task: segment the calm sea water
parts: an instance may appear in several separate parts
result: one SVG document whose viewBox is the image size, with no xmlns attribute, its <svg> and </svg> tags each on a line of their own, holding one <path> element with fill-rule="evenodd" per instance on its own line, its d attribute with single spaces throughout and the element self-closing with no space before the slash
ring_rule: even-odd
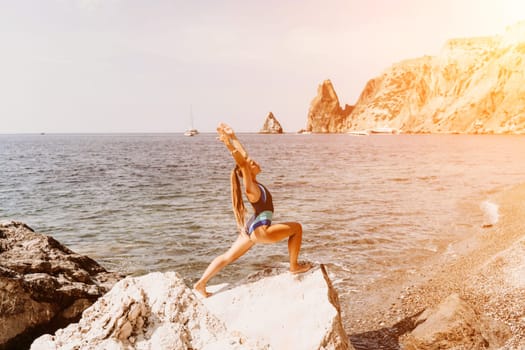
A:
<svg viewBox="0 0 525 350">
<path fill-rule="evenodd" d="M 276 210 L 274 221 L 300 221 L 304 228 L 303 259 L 327 264 L 341 295 L 356 291 L 394 271 L 410 270 L 416 262 L 442 252 L 448 243 L 464 236 L 482 224 L 483 213 L 479 206 L 490 194 L 523 181 L 525 136 L 408 135 L 359 137 L 346 135 L 273 135 L 239 134 L 251 156 L 261 164 L 263 171 L 257 178 L 272 191 Z M 226 250 L 237 236 L 230 204 L 229 172 L 233 165 L 230 155 L 212 133 L 190 138 L 177 134 L 112 134 L 108 135 L 0 135 L 0 220 L 21 220 L 37 231 L 51 235 L 78 253 L 89 255 L 108 269 L 136 275 L 152 271 L 176 270 L 191 283 L 198 278 L 212 258 Z M 257 245 L 236 263 L 226 268 L 212 283 L 236 280 L 267 266 L 287 266 L 286 242 L 273 245 Z"/>
</svg>

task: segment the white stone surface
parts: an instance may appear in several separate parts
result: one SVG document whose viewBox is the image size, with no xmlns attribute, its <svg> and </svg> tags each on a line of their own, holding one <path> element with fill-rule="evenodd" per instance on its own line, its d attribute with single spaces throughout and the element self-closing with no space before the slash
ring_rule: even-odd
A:
<svg viewBox="0 0 525 350">
<path fill-rule="evenodd" d="M 110 291 L 84 312 L 80 322 L 57 331 L 55 335 L 44 335 L 33 342 L 31 350 L 100 349 L 196 349 L 213 350 L 236 349 L 348 349 L 348 341 L 341 324 L 337 294 L 333 289 L 324 268 L 316 268 L 302 275 L 295 275 L 277 270 L 266 271 L 232 287 L 225 285 L 219 286 L 220 290 L 206 300 L 198 296 L 184 284 L 183 280 L 175 272 L 153 273 L 140 277 L 129 277 L 117 283 Z"/>
<path fill-rule="evenodd" d="M 182 279 L 174 272 L 152 273 L 141 277 L 133 278 L 129 277 L 116 284 L 113 289 L 85 311 L 79 323 L 70 325 L 64 329 L 58 330 L 54 336 L 45 335 L 37 339 L 32 345 L 32 350 L 79 349 L 204 349 L 208 350 L 223 349 L 268 349 L 266 345 L 248 341 L 242 334 L 228 331 L 224 323 L 208 312 L 193 292 L 184 284 Z"/>
<path fill-rule="evenodd" d="M 235 329 L 249 337 L 271 345 L 272 349 L 325 349 L 348 348 L 347 340 L 342 327 L 338 309 L 339 305 L 332 304 L 337 297 L 330 283 L 325 280 L 326 273 L 320 268 L 316 268 L 306 273 L 297 275 L 277 270 L 267 271 L 251 277 L 253 282 L 230 287 L 226 285 L 212 286 L 208 290 L 214 293 L 211 297 L 203 300 L 208 309 L 227 324 L 230 329 Z"/>
</svg>

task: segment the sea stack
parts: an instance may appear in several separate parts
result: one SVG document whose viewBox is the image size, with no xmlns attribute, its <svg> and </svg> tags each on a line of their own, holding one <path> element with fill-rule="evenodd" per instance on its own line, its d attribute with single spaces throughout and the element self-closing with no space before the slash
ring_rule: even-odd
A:
<svg viewBox="0 0 525 350">
<path fill-rule="evenodd" d="M 312 100 L 309 111 L 306 130 L 307 132 L 322 133 L 335 133 L 342 132 L 347 118 L 350 114 L 354 106 L 345 105 L 344 109 L 341 108 L 338 97 L 330 80 L 325 80 L 318 88 L 316 97 Z"/>
<path fill-rule="evenodd" d="M 272 112 L 269 112 L 269 113 L 266 118 L 263 126 L 261 130 L 260 129 L 260 133 L 269 134 L 281 134 L 283 133 L 283 129 L 281 125 L 277 119 L 275 117 Z"/>
</svg>

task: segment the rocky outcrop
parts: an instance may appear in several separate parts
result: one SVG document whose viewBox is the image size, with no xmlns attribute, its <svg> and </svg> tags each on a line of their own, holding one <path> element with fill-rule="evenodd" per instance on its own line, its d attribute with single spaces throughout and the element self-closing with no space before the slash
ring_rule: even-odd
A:
<svg viewBox="0 0 525 350">
<path fill-rule="evenodd" d="M 263 126 L 261 130 L 260 129 L 260 133 L 271 134 L 281 134 L 283 133 L 283 129 L 280 123 L 279 122 L 275 117 L 272 112 L 269 112 L 269 113 L 266 118 Z"/>
<path fill-rule="evenodd" d="M 113 289 L 84 312 L 80 322 L 58 331 L 54 336 L 46 335 L 39 338 L 32 344 L 32 350 L 67 349 L 83 346 L 92 349 L 124 348 L 129 349 L 325 349 L 348 349 L 347 340 L 342 328 L 336 295 L 327 276 L 324 267 L 299 276 L 272 270 L 252 277 L 236 286 L 210 286 L 216 293 L 209 298 L 203 299 L 187 287 L 175 272 L 155 273 L 135 278 L 129 277 L 117 283 Z"/>
<path fill-rule="evenodd" d="M 34 232 L 31 228 L 21 222 L 7 222 L 0 224 L 0 348 L 22 348 L 29 345 L 33 339 L 45 332 L 51 332 L 71 322 L 77 321 L 83 311 L 108 290 L 118 280 L 119 276 L 106 270 L 90 258 L 75 253 L 62 245 L 50 236 Z"/>
<path fill-rule="evenodd" d="M 347 119 L 353 108 L 352 106 L 346 105 L 344 109 L 341 108 L 338 97 L 330 80 L 325 80 L 318 88 L 317 95 L 311 102 L 308 116 L 306 130 L 307 132 L 322 133 L 329 133 L 340 132 L 345 121 Z"/>
<path fill-rule="evenodd" d="M 207 310 L 197 297 L 184 283 L 182 279 L 174 272 L 161 273 L 157 272 L 134 278 L 129 277 L 117 283 L 112 290 L 84 312 L 83 316 L 79 323 L 73 324 L 64 329 L 58 330 L 55 335 L 45 335 L 39 338 L 32 344 L 31 349 L 40 350 L 85 348 L 92 349 L 264 349 L 269 347 L 249 340 L 240 333 L 228 330 L 225 324 Z"/>
<path fill-rule="evenodd" d="M 511 333 L 507 326 L 503 323 L 479 314 L 465 301 L 460 298 L 458 294 L 452 294 L 437 307 L 425 310 L 416 321 L 418 325 L 415 329 L 402 339 L 403 349 L 410 350 L 466 349 L 500 349 L 511 335 Z"/>
<path fill-rule="evenodd" d="M 341 132 L 367 130 L 382 127 L 387 127 L 401 130 L 406 133 L 478 133 L 521 134 L 525 133 L 525 29 L 525 21 L 508 28 L 503 35 L 491 37 L 458 39 L 449 40 L 438 56 L 427 56 L 396 63 L 381 74 L 368 82 L 351 112 L 346 115 L 340 111 L 335 94 L 326 85 L 326 93 L 320 91 L 312 103 L 308 117 L 308 129 L 317 132 Z"/>
<path fill-rule="evenodd" d="M 203 301 L 211 312 L 219 316 L 230 327 L 243 333 L 253 339 L 259 339 L 264 343 L 269 343 L 272 349 L 346 349 L 350 348 L 347 337 L 342 326 L 338 296 L 331 283 L 325 268 L 322 264 L 321 267 L 300 275 L 293 275 L 286 271 L 268 269 L 249 278 L 249 283 L 242 283 L 235 286 L 217 286 L 209 290 L 215 291 L 215 295 Z"/>
</svg>

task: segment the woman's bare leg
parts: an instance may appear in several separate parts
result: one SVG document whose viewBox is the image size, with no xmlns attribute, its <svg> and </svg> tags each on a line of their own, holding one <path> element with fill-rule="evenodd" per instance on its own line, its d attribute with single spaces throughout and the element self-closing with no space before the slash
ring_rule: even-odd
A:
<svg viewBox="0 0 525 350">
<path fill-rule="evenodd" d="M 250 239 L 256 243 L 272 243 L 280 241 L 288 237 L 288 246 L 290 265 L 290 271 L 293 273 L 299 273 L 307 271 L 311 268 L 311 264 L 303 264 L 297 263 L 302 241 L 302 225 L 296 222 L 273 224 L 267 227 L 263 226 L 259 227 L 251 234 Z"/>
<path fill-rule="evenodd" d="M 240 234 L 237 239 L 226 253 L 220 255 L 215 258 L 209 265 L 198 282 L 194 284 L 194 289 L 201 293 L 204 297 L 208 297 L 212 294 L 206 291 L 206 285 L 209 280 L 214 276 L 223 268 L 227 265 L 233 262 L 246 253 L 255 243 L 253 242 L 247 237 Z"/>
</svg>

